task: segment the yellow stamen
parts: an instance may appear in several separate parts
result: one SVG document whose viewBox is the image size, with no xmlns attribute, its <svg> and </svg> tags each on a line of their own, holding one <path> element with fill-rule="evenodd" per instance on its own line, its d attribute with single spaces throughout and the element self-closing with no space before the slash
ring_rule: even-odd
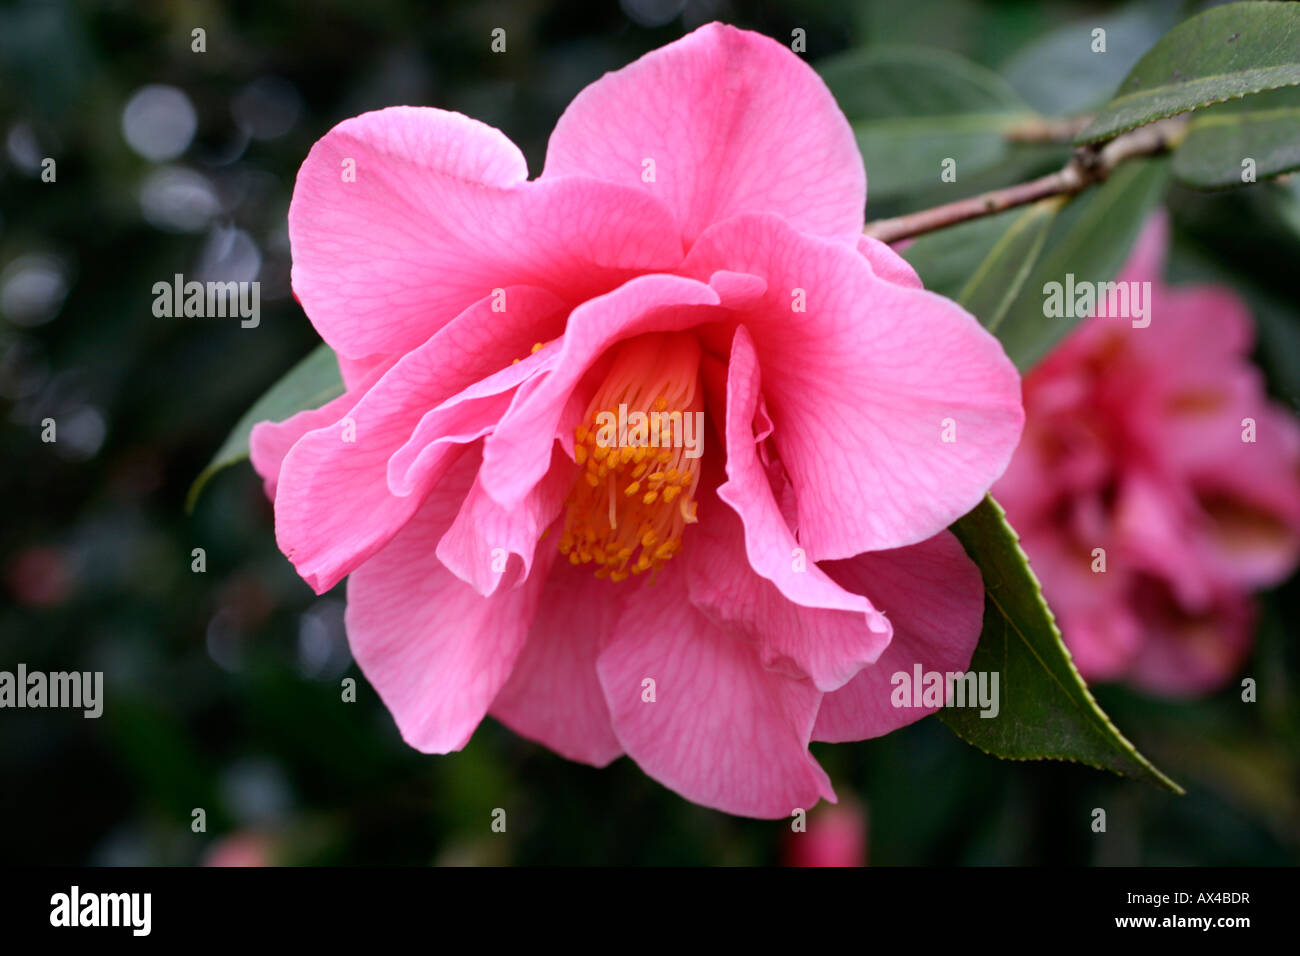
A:
<svg viewBox="0 0 1300 956">
<path fill-rule="evenodd" d="M 594 564 L 596 576 L 618 582 L 647 571 L 655 572 L 681 551 L 684 527 L 696 521 L 695 491 L 699 479 L 702 442 L 703 395 L 699 380 L 700 347 L 693 335 L 682 333 L 652 333 L 623 342 L 614 354 L 607 376 L 592 398 L 583 421 L 574 429 L 574 459 L 584 480 L 576 481 L 568 499 L 560 549 L 572 564 Z"/>
</svg>

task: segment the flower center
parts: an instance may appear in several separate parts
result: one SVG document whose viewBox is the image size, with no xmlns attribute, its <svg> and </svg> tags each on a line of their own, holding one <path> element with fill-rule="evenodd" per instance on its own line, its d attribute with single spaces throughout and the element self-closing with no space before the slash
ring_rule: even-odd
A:
<svg viewBox="0 0 1300 956">
<path fill-rule="evenodd" d="M 573 565 L 596 563 L 596 577 L 617 581 L 660 567 L 681 550 L 684 526 L 697 522 L 695 494 L 703 445 L 703 403 L 699 381 L 700 346 L 693 334 L 658 333 L 627 340 L 619 346 L 608 373 L 588 407 L 583 423 L 575 429 L 575 460 L 582 470 L 568 498 L 565 525 L 558 547 Z"/>
</svg>

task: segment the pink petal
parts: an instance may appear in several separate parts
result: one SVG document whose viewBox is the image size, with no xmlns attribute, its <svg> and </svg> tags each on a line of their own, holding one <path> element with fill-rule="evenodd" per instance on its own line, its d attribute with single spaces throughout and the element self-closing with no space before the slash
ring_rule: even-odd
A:
<svg viewBox="0 0 1300 956">
<path fill-rule="evenodd" d="M 1193 479 L 1204 518 L 1207 558 L 1222 580 L 1248 590 L 1277 585 L 1291 574 L 1300 558 L 1300 448 L 1300 429 L 1291 415 L 1280 407 L 1258 410 L 1256 443 L 1241 443 L 1230 459 L 1226 457 L 1212 469 L 1204 469 Z"/>
<path fill-rule="evenodd" d="M 458 114 L 427 108 L 395 107 L 347 119 L 315 144 L 299 173 L 289 214 L 294 290 L 320 335 L 341 354 L 358 359 L 377 353 L 407 353 L 466 308 L 499 288 L 529 284 L 549 289 L 575 303 L 614 287 L 640 271 L 671 268 L 680 261 L 681 249 L 668 209 L 642 191 L 568 177 L 528 183 L 523 156 L 499 131 Z M 355 162 L 355 182 L 343 179 L 347 161 Z"/>
<path fill-rule="evenodd" d="M 758 276 L 724 270 L 719 270 L 708 277 L 708 283 L 717 293 L 722 307 L 742 311 L 759 303 L 766 291 L 767 282 Z"/>
<path fill-rule="evenodd" d="M 509 306 L 505 314 L 492 311 L 492 297 L 480 301 L 391 368 L 351 411 L 347 421 L 307 433 L 294 446 L 284 461 L 276 502 L 276 540 L 307 583 L 322 593 L 382 547 L 418 509 L 423 497 L 449 465 L 455 449 L 490 432 L 511 399 L 508 392 L 478 403 L 462 402 L 441 420 L 442 432 L 425 443 L 439 442 L 439 455 L 430 454 L 417 482 L 400 495 L 389 488 L 389 460 L 409 438 L 426 411 L 504 366 L 510 368 L 511 356 L 526 355 L 534 336 L 556 334 L 563 324 L 564 304 L 543 289 L 513 288 L 506 290 Z M 344 441 L 351 429 L 355 441 Z"/>
<path fill-rule="evenodd" d="M 522 587 L 486 599 L 441 566 L 434 553 L 439 538 L 445 533 L 472 481 L 479 456 L 471 449 L 426 500 L 412 521 L 349 579 L 345 624 L 354 657 L 396 721 L 404 741 L 425 753 L 445 753 L 463 748 L 508 677 L 527 634 L 546 575 L 540 572 Z M 550 551 L 539 560 L 551 561 Z"/>
<path fill-rule="evenodd" d="M 1058 610 L 1048 596 L 1049 605 L 1053 608 L 1062 637 L 1081 676 L 1090 683 L 1117 681 L 1127 674 L 1134 656 L 1139 653 L 1145 638 L 1140 622 L 1126 602 L 1100 600 L 1090 605 L 1078 605 Z"/>
<path fill-rule="evenodd" d="M 352 390 L 357 388 L 371 379 L 371 374 L 377 369 L 387 370 L 400 356 L 380 354 L 357 359 L 335 354 L 340 370 L 341 376 L 347 389 Z"/>
<path fill-rule="evenodd" d="M 867 260 L 875 274 L 879 277 L 909 288 L 922 289 L 923 285 L 915 270 L 894 248 L 879 240 L 862 234 L 857 240 L 858 251 Z"/>
<path fill-rule="evenodd" d="M 1169 480 L 1167 476 L 1153 476 L 1136 467 L 1129 469 L 1118 484 L 1113 517 L 1117 538 L 1124 543 L 1123 559 L 1140 570 L 1166 579 L 1183 605 L 1189 608 L 1205 608 L 1211 602 L 1219 583 L 1231 579 L 1237 560 L 1245 560 L 1250 566 L 1257 559 L 1286 561 L 1285 548 L 1280 554 L 1272 549 L 1274 534 L 1265 534 L 1260 541 L 1247 544 L 1220 568 L 1213 542 L 1204 539 L 1214 534 L 1212 524 L 1201 515 L 1191 489 L 1183 482 Z M 1284 543 L 1288 538 L 1283 532 L 1276 540 Z"/>
<path fill-rule="evenodd" d="M 540 743 L 566 758 L 602 767 L 624 753 L 611 727 L 609 712 L 597 675 L 597 656 L 614 632 L 622 606 L 623 591 L 594 577 L 589 567 L 575 567 L 560 559 L 551 569 L 525 644 L 512 674 L 492 705 L 490 713 L 520 735 Z M 581 609 L 581 627 L 574 627 L 574 609 Z"/>
<path fill-rule="evenodd" d="M 733 517 L 711 495 L 701 491 L 701 527 L 689 538 L 687 556 L 692 601 L 709 615 L 759 642 L 761 664 L 800 677 L 809 676 L 820 691 L 832 691 L 847 682 L 864 665 L 874 663 L 891 639 L 890 625 L 862 595 L 848 592 L 807 559 L 783 517 L 757 451 L 754 428 L 760 389 L 759 371 L 750 336 L 742 325 L 736 332 L 730 357 L 726 417 L 726 482 L 717 489 L 717 497 L 735 509 Z"/>
<path fill-rule="evenodd" d="M 1183 612 L 1158 587 L 1145 589 L 1134 601 L 1144 638 L 1125 677 L 1137 687 L 1161 696 L 1184 698 L 1198 697 L 1220 689 L 1238 672 L 1253 643 L 1255 615 L 1248 596 L 1241 593 L 1225 593 L 1205 612 L 1193 615 Z"/>
<path fill-rule="evenodd" d="M 516 508 L 508 509 L 496 503 L 484 492 L 480 482 L 476 481 L 450 528 L 438 544 L 437 555 L 447 569 L 486 596 L 502 587 L 519 586 L 531 573 L 540 536 L 558 516 L 579 472 L 575 464 L 556 447 L 550 471 Z M 523 564 L 519 579 L 512 579 L 506 573 L 510 554 L 518 556 Z M 549 546 L 553 551 L 556 545 L 553 540 Z"/>
<path fill-rule="evenodd" d="M 750 331 L 764 376 L 764 394 L 775 429 L 772 437 L 797 493 L 799 539 L 813 560 L 851 557 L 865 551 L 895 548 L 930 538 L 975 506 L 1009 462 L 1023 425 L 1019 377 L 996 340 L 959 306 L 939 296 L 879 278 L 854 248 L 798 234 L 775 216 L 742 216 L 713 228 L 695 244 L 683 269 L 688 275 L 709 276 L 722 267 L 767 279 L 765 299 L 739 317 Z M 955 442 L 942 441 L 949 419 L 956 428 Z M 793 311 L 802 294 L 806 312 Z"/>
<path fill-rule="evenodd" d="M 862 232 L 866 194 L 865 172 L 852 131 L 829 91 L 815 72 L 785 46 L 759 34 L 712 23 L 594 82 L 575 98 L 560 119 L 549 142 L 543 179 L 563 174 L 580 174 L 644 190 L 671 208 L 688 245 L 710 225 L 744 212 L 778 213 L 803 232 L 852 239 Z M 648 181 L 647 159 L 654 162 L 653 181 Z"/>
<path fill-rule="evenodd" d="M 551 358 L 554 369 L 531 390 L 527 400 L 516 403 L 486 443 L 482 479 L 484 490 L 503 506 L 513 507 L 540 481 L 550 464 L 550 446 L 559 436 L 560 424 L 573 391 L 593 363 L 609 348 L 620 340 L 651 331 L 678 331 L 724 315 L 720 312 L 709 315 L 697 306 L 716 306 L 721 300 L 717 292 L 703 282 L 671 275 L 648 275 L 630 281 L 613 292 L 584 303 L 570 314 L 562 342 Z"/>
<path fill-rule="evenodd" d="M 669 564 L 653 586 L 637 585 L 626 594 L 613 641 L 600 653 L 597 668 L 617 737 L 626 752 L 649 776 L 694 802 L 737 815 L 771 818 L 787 817 L 797 808 L 809 809 L 820 797 L 835 800 L 828 777 L 808 752 L 807 745 L 822 694 L 808 681 L 793 680 L 761 667 L 751 645 L 724 635 L 688 601 L 684 576 Z M 654 680 L 655 702 L 643 700 L 647 679 Z"/>
<path fill-rule="evenodd" d="M 509 413 L 510 408 L 525 400 L 554 366 L 556 354 L 553 349 L 549 354 L 531 355 L 471 384 L 432 408 L 422 416 L 406 442 L 394 452 L 388 463 L 388 487 L 395 495 L 405 496 L 426 485 L 428 472 L 436 470 L 447 451 L 446 440 L 467 422 L 486 421 L 488 432 Z"/>
<path fill-rule="evenodd" d="M 980 573 L 952 534 L 946 531 L 924 542 L 900 549 L 864 554 L 846 561 L 828 562 L 826 572 L 849 590 L 865 594 L 888 615 L 893 627 L 893 640 L 875 664 L 861 670 L 847 685 L 823 698 L 813 737 L 819 741 L 840 742 L 874 738 L 916 721 L 937 708 L 892 706 L 892 676 L 898 672 L 913 675 L 916 664 L 925 672 L 966 672 L 983 628 L 984 591 Z"/>
<path fill-rule="evenodd" d="M 251 464 L 258 475 L 262 477 L 267 496 L 274 502 L 283 461 L 291 449 L 306 433 L 335 424 L 362 398 L 366 390 L 382 373 L 383 369 L 377 368 L 366 375 L 358 385 L 317 408 L 301 411 L 280 422 L 265 421 L 255 424 L 249 435 L 249 451 Z"/>
</svg>

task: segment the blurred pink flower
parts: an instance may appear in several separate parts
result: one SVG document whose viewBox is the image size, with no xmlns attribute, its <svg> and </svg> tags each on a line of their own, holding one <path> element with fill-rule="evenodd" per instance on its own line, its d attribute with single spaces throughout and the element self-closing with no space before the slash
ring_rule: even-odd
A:
<svg viewBox="0 0 1300 956">
<path fill-rule="evenodd" d="M 264 834 L 253 831 L 238 831 L 213 843 L 204 856 L 202 865 L 208 867 L 265 867 L 273 865 L 275 845 L 272 839 Z"/>
<path fill-rule="evenodd" d="M 1210 692 L 1233 676 L 1251 646 L 1253 621 L 1249 591 L 1279 582 L 1292 572 L 1300 552 L 1300 428 L 1288 411 L 1267 399 L 1260 374 L 1248 360 L 1254 333 L 1247 307 L 1229 288 L 1208 285 L 1166 286 L 1161 279 L 1169 228 L 1163 214 L 1150 221 L 1119 281 L 1151 283 L 1148 327 L 1135 327 L 1130 319 L 1094 316 L 1086 320 L 1024 380 L 1027 428 L 1012 464 L 994 490 L 1019 534 L 1082 675 L 1093 680 L 1125 680 L 1157 694 L 1180 696 Z"/>
<path fill-rule="evenodd" d="M 75 591 L 76 575 L 67 553 L 58 547 L 38 545 L 25 548 L 10 559 L 5 568 L 5 578 L 8 591 L 17 604 L 32 607 L 52 607 L 63 603 Z"/>
<path fill-rule="evenodd" d="M 965 668 L 979 633 L 982 604 L 981 576 L 945 527 L 975 504 L 1007 464 L 1023 424 L 1018 377 L 996 341 L 956 304 L 923 290 L 913 270 L 885 245 L 862 237 L 866 175 L 850 128 L 819 77 L 786 47 L 756 34 L 712 24 L 593 83 L 567 108 L 551 138 L 543 174 L 530 182 L 521 152 L 496 129 L 440 109 L 392 108 L 346 120 L 314 146 L 299 175 L 290 212 L 294 290 L 317 330 L 338 355 L 348 392 L 322 408 L 254 429 L 251 456 L 275 501 L 277 542 L 317 593 L 350 575 L 346 624 L 354 655 L 412 746 L 438 754 L 463 748 L 486 713 L 571 759 L 602 766 L 626 752 L 650 775 L 693 801 L 739 814 L 776 818 L 834 795 L 808 740 L 855 740 L 887 732 L 928 712 L 889 706 L 889 674 L 919 662 L 938 671 Z M 681 412 L 668 448 L 598 440 L 601 412 Z M 690 454 L 691 422 L 703 419 L 701 455 Z M 940 441 L 946 418 L 960 423 L 960 441 Z"/>
<path fill-rule="evenodd" d="M 865 809 L 849 797 L 837 806 L 819 810 L 808 817 L 805 831 L 786 833 L 783 847 L 783 865 L 791 867 L 861 867 L 867 865 L 867 817 Z"/>
</svg>

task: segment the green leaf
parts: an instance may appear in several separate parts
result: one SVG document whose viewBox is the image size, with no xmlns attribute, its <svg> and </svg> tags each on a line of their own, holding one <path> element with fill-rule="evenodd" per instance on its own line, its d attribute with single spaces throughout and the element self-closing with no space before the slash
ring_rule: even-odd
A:
<svg viewBox="0 0 1300 956">
<path fill-rule="evenodd" d="M 1060 26 L 1038 37 L 1017 52 L 1000 68 L 1000 72 L 1032 108 L 1051 115 L 1073 115 L 1093 110 L 1105 103 L 1113 89 L 1116 75 L 1126 73 L 1175 23 L 1175 14 L 1168 3 L 1145 2 L 1128 5 L 1118 12 L 1104 16 L 1095 15 Z M 1104 55 L 1093 51 L 1093 32 L 1096 28 L 1105 30 L 1107 46 Z"/>
<path fill-rule="evenodd" d="M 1184 140 L 1173 154 L 1172 171 L 1175 178 L 1188 185 L 1201 188 L 1220 188 L 1243 185 L 1243 159 L 1254 160 L 1254 179 L 1264 179 L 1300 168 L 1300 86 L 1262 93 L 1210 108 L 1194 116 Z"/>
<path fill-rule="evenodd" d="M 1053 197 L 1034 204 L 1021 211 L 995 244 L 968 280 L 957 297 L 957 301 L 975 315 L 990 332 L 996 332 L 1042 252 L 1051 224 L 1066 201 L 1063 197 Z"/>
<path fill-rule="evenodd" d="M 926 288 L 958 301 L 992 331 L 999 326 L 1041 253 L 1050 225 L 1066 201 L 1064 197 L 1053 197 L 1030 206 L 975 220 L 922 236 L 904 250 L 903 256 L 916 269 Z"/>
<path fill-rule="evenodd" d="M 951 528 L 982 573 L 986 596 L 984 625 L 969 671 L 999 674 L 999 711 L 996 717 L 981 718 L 979 708 L 944 708 L 939 717 L 959 737 L 986 752 L 1007 759 L 1049 759 L 1068 760 L 1146 780 L 1182 794 L 1182 789 L 1144 758 L 1102 712 L 1075 668 L 1015 532 L 1006 521 L 1003 509 L 990 496 Z"/>
<path fill-rule="evenodd" d="M 1146 219 L 1161 198 L 1167 177 L 1167 160 L 1163 158 L 1127 162 L 1119 166 L 1105 183 L 1074 198 L 1053 221 L 1044 252 L 996 332 L 1009 357 L 1023 371 L 1029 369 L 1071 330 L 1080 317 L 1045 317 L 1043 287 L 1050 282 L 1065 282 L 1067 274 L 1073 274 L 1075 281 L 1108 282 L 1119 272 Z"/>
<path fill-rule="evenodd" d="M 1138 61 L 1109 102 L 1075 141 L 1080 144 L 1101 141 L 1146 123 L 1262 91 L 1300 84 L 1300 4 L 1284 2 L 1241 2 L 1215 7 L 1175 27 Z"/>
<path fill-rule="evenodd" d="M 1274 216 L 1299 238 L 1300 236 L 1300 177 L 1290 177 L 1289 179 L 1271 184 L 1271 188 L 1276 191 L 1275 196 L 1268 197 L 1273 200 L 1271 205 Z"/>
<path fill-rule="evenodd" d="M 328 346 L 322 344 L 296 365 L 261 397 L 241 418 L 208 464 L 195 480 L 187 494 L 186 510 L 191 513 L 206 483 L 219 471 L 246 458 L 249 453 L 249 436 L 254 425 L 263 420 L 281 421 L 302 410 L 316 408 L 342 394 L 344 387 L 334 354 Z"/>
<path fill-rule="evenodd" d="M 856 50 L 824 61 L 817 67 L 853 126 L 868 172 L 870 196 L 884 198 L 939 183 L 944 159 L 954 159 L 958 177 L 991 168 L 1003 162 L 1010 152 L 1005 130 L 1035 116 L 1011 87 L 996 74 L 957 55 L 933 49 L 900 47 L 885 49 Z"/>
<path fill-rule="evenodd" d="M 991 216 L 983 217 L 922 235 L 904 249 L 901 254 L 916 270 L 926 289 L 955 300 L 960 296 L 970 279 L 998 242 L 1022 214 L 1022 210 L 1013 209 Z"/>
</svg>

